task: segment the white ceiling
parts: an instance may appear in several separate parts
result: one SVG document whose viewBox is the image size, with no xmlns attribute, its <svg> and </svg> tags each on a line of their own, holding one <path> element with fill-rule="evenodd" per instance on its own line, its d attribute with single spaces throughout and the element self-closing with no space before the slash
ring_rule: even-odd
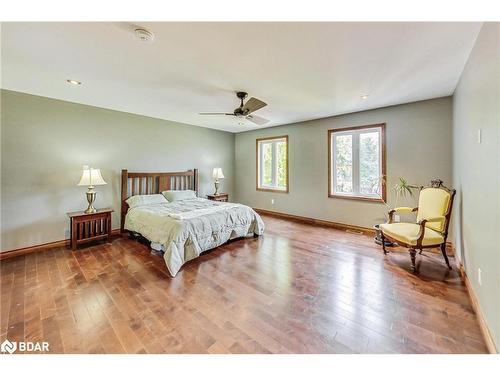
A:
<svg viewBox="0 0 500 375">
<path fill-rule="evenodd" d="M 482 23 L 141 23 L 156 35 L 152 43 L 138 42 L 132 31 L 135 25 L 124 23 L 81 23 L 2 23 L 2 87 L 6 89 L 233 132 L 259 128 L 246 120 L 244 126 L 235 117 L 201 116 L 197 112 L 230 112 L 239 105 L 234 92 L 242 90 L 266 102 L 268 106 L 254 113 L 271 120 L 266 127 L 397 104 L 450 95 L 454 90 Z M 65 83 L 68 78 L 83 81 L 80 87 Z M 369 94 L 368 100 L 360 99 L 363 94 Z"/>
</svg>

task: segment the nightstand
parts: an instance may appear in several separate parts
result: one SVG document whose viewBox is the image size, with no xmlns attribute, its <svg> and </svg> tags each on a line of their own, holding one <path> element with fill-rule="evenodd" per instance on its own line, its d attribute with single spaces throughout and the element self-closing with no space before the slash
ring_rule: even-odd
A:
<svg viewBox="0 0 500 375">
<path fill-rule="evenodd" d="M 228 202 L 229 195 L 227 194 L 229 193 L 220 193 L 216 195 L 207 195 L 207 199 L 222 202 Z"/>
<path fill-rule="evenodd" d="M 105 239 L 109 241 L 111 238 L 112 225 L 111 218 L 112 209 L 108 208 L 99 209 L 94 213 L 88 214 L 82 211 L 68 213 L 70 220 L 70 244 L 72 249 L 75 250 L 78 245 L 92 241 L 103 240 Z"/>
</svg>

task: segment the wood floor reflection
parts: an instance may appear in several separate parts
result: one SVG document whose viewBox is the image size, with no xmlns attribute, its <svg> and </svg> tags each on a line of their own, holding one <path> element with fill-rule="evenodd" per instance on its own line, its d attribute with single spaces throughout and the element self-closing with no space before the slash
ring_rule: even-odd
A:
<svg viewBox="0 0 500 375">
<path fill-rule="evenodd" d="M 448 270 L 439 254 L 425 253 L 417 257 L 419 274 L 410 273 L 410 258 L 404 249 L 394 249 L 386 257 L 370 237 L 264 216 L 267 228 L 263 238 L 236 240 L 207 253 L 184 266 L 174 279 L 168 275 L 162 258 L 152 255 L 146 245 L 120 237 L 111 243 L 88 247 L 74 252 L 64 248 L 7 259 L 1 262 L 1 303 L 0 342 L 7 338 L 14 341 L 49 341 L 51 353 L 482 353 L 487 351 L 465 287 L 456 270 Z"/>
</svg>

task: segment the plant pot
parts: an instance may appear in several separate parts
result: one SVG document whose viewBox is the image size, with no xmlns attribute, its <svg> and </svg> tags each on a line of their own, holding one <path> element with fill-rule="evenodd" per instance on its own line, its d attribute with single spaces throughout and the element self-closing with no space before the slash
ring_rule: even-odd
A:
<svg viewBox="0 0 500 375">
<path fill-rule="evenodd" d="M 376 235 L 374 238 L 374 242 L 379 245 L 382 245 L 382 234 L 378 223 L 372 227 L 376 230 Z M 386 248 L 387 246 L 392 247 L 397 245 L 386 238 L 385 240 L 385 244 Z"/>
</svg>

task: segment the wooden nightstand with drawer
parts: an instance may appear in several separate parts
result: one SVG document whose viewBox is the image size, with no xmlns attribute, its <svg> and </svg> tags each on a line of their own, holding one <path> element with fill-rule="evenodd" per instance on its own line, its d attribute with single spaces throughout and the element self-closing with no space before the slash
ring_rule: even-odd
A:
<svg viewBox="0 0 500 375">
<path fill-rule="evenodd" d="M 220 193 L 216 195 L 207 195 L 207 199 L 222 202 L 228 202 L 229 195 L 227 194 L 229 193 Z"/>
<path fill-rule="evenodd" d="M 103 240 L 109 241 L 111 238 L 112 226 L 111 217 L 112 209 L 108 208 L 99 209 L 94 213 L 90 213 L 88 214 L 82 211 L 68 213 L 70 220 L 70 243 L 71 249 L 75 250 L 78 245 L 92 241 Z"/>
</svg>

